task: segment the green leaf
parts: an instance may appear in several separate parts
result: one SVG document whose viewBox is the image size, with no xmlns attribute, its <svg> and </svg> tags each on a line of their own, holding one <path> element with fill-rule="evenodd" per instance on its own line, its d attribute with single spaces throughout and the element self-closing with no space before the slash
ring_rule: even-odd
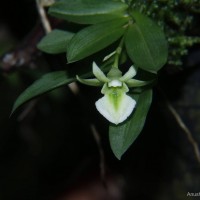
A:
<svg viewBox="0 0 200 200">
<path fill-rule="evenodd" d="M 109 132 L 109 138 L 111 147 L 113 152 L 118 159 L 121 159 L 121 157 L 135 140 L 141 132 L 145 122 L 147 114 L 151 104 L 152 98 L 152 90 L 144 90 L 139 96 L 131 95 L 133 98 L 137 100 L 136 109 L 135 111 L 129 119 L 123 123 L 119 125 L 110 125 Z"/>
<path fill-rule="evenodd" d="M 38 44 L 37 47 L 41 50 L 47 53 L 54 54 L 62 53 L 66 52 L 67 45 L 69 41 L 70 41 L 74 34 L 74 33 L 69 32 L 67 31 L 59 30 L 55 29 L 45 36 L 42 39 Z"/>
<path fill-rule="evenodd" d="M 68 62 L 72 62 L 80 60 L 99 51 L 100 50 L 108 46 L 114 42 L 122 36 L 125 31 L 125 27 L 124 26 L 127 22 L 127 18 L 119 18 L 121 19 L 117 19 L 90 26 L 83 29 L 76 34 L 75 35 L 69 43 L 67 47 L 67 56 Z"/>
<path fill-rule="evenodd" d="M 130 14 L 132 15 L 134 22 L 130 25 L 125 38 L 125 42 L 127 51 L 129 56 L 136 66 L 148 71 L 155 73 L 161 68 L 163 67 L 167 60 L 168 50 L 167 41 L 166 41 L 164 33 L 160 27 L 153 21 L 147 17 L 140 13 L 135 11 Z"/>
<path fill-rule="evenodd" d="M 121 17 L 125 14 L 124 13 L 128 6 L 125 4 L 121 2 L 117 2 L 112 0 L 63 0 L 54 4 L 50 7 L 49 12 L 52 15 L 58 18 L 59 18 L 82 24 L 93 24 L 113 19 L 117 17 Z"/>
<path fill-rule="evenodd" d="M 23 104 L 38 96 L 48 92 L 57 88 L 68 84 L 76 80 L 77 70 L 75 73 L 73 70 L 70 72 L 70 76 L 66 71 L 61 71 L 51 72 L 42 76 L 41 78 L 37 80 L 25 90 L 21 94 L 17 99 L 14 104 L 12 110 L 11 115 L 15 112 L 17 108 L 18 108 Z M 82 78 L 87 78 L 93 75 L 92 70 L 88 71 L 88 69 L 84 70 L 86 69 L 80 68 L 82 69 L 79 75 Z M 107 72 L 110 68 L 110 61 L 106 61 L 101 67 L 102 70 Z"/>
<path fill-rule="evenodd" d="M 40 95 L 50 91 L 61 86 L 68 84 L 76 80 L 74 77 L 72 78 L 67 75 L 66 71 L 56 71 L 58 72 L 53 72 L 46 74 L 36 81 L 30 86 L 18 97 L 13 106 L 11 114 L 19 107 L 26 102 Z"/>
</svg>

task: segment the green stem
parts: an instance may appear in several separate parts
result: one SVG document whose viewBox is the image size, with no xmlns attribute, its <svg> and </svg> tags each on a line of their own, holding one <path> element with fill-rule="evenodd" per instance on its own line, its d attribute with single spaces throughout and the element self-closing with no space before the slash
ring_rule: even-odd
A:
<svg viewBox="0 0 200 200">
<path fill-rule="evenodd" d="M 122 37 L 122 38 L 119 45 L 116 50 L 115 59 L 114 60 L 113 67 L 118 69 L 119 64 L 119 60 L 122 50 L 122 49 L 124 42 L 124 37 Z"/>
</svg>

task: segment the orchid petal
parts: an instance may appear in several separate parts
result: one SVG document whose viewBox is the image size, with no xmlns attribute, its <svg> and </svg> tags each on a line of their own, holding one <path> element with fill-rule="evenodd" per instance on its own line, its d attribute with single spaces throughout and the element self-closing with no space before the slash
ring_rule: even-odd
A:
<svg viewBox="0 0 200 200">
<path fill-rule="evenodd" d="M 131 66 L 127 72 L 118 80 L 122 81 L 126 81 L 132 78 L 136 75 L 137 72 L 134 66 Z"/>
<path fill-rule="evenodd" d="M 151 83 L 153 81 L 142 81 L 134 79 L 130 79 L 125 82 L 126 83 L 128 87 L 139 87 L 144 86 Z"/>
<path fill-rule="evenodd" d="M 133 110 L 136 104 L 136 101 L 129 96 L 120 88 L 112 88 L 112 91 L 110 91 L 107 93 L 100 99 L 95 103 L 97 110 L 109 121 L 117 125 L 118 124 L 124 121 L 129 117 Z"/>
<path fill-rule="evenodd" d="M 98 80 L 105 83 L 105 82 L 109 82 L 109 80 L 103 72 L 96 64 L 97 63 L 93 62 L 93 73 Z"/>
<path fill-rule="evenodd" d="M 76 77 L 78 81 L 86 85 L 93 86 L 101 86 L 104 84 L 101 82 L 97 79 L 83 79 L 81 78 L 77 75 Z"/>
</svg>

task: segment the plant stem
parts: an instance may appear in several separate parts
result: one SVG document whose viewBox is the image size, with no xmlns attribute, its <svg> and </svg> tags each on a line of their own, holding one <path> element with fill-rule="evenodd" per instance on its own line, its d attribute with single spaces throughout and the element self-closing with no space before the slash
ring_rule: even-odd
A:
<svg viewBox="0 0 200 200">
<path fill-rule="evenodd" d="M 124 42 L 124 37 L 122 37 L 122 38 L 118 47 L 117 47 L 114 61 L 113 67 L 118 69 L 120 54 L 121 56 L 122 49 Z"/>
<path fill-rule="evenodd" d="M 41 20 L 43 26 L 46 33 L 46 34 L 50 32 L 51 32 L 51 26 L 48 20 L 48 18 L 45 12 L 45 10 L 40 1 L 38 0 L 36 0 L 37 9 Z"/>
</svg>

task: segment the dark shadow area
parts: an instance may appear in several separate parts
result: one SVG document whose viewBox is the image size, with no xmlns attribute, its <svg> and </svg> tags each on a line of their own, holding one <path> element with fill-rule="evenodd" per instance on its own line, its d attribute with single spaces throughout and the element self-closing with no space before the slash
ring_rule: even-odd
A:
<svg viewBox="0 0 200 200">
<path fill-rule="evenodd" d="M 73 67 L 79 67 L 77 63 L 66 66 L 66 55 L 50 56 L 37 51 L 36 55 L 30 63 L 8 72 L 1 69 L 0 76 L 0 200 L 80 200 L 85 197 L 89 200 L 167 200 L 186 200 L 188 192 L 200 192 L 200 166 L 195 157 L 193 148 L 186 135 L 174 118 L 166 105 L 165 98 L 160 91 L 161 88 L 192 133 L 195 140 L 200 144 L 200 128 L 199 124 L 200 114 L 200 49 L 198 45 L 189 50 L 189 55 L 185 57 L 183 70 L 175 70 L 168 66 L 160 72 L 158 82 L 159 87 L 154 87 L 153 102 L 148 115 L 144 129 L 137 139 L 120 161 L 115 158 L 110 148 L 108 138 L 108 131 L 109 123 L 96 111 L 94 103 L 102 95 L 98 89 L 78 84 L 80 91 L 79 95 L 74 95 L 67 86 L 57 89 L 34 100 L 33 105 L 27 115 L 23 116 L 24 112 L 30 108 L 30 103 L 23 105 L 10 119 L 9 117 L 13 104 L 19 94 L 45 72 L 68 69 L 71 73 Z M 10 46 L 14 47 L 24 39 L 38 23 L 37 11 L 33 0 L 21 0 L 15 1 L 7 0 L 0 6 L 0 28 L 5 29 L 9 32 L 14 42 Z M 106 185 L 100 180 L 99 151 L 90 127 L 91 122 L 95 124 L 100 135 L 105 156 L 106 170 Z M 80 64 L 91 67 L 91 58 L 87 59 Z"/>
</svg>

